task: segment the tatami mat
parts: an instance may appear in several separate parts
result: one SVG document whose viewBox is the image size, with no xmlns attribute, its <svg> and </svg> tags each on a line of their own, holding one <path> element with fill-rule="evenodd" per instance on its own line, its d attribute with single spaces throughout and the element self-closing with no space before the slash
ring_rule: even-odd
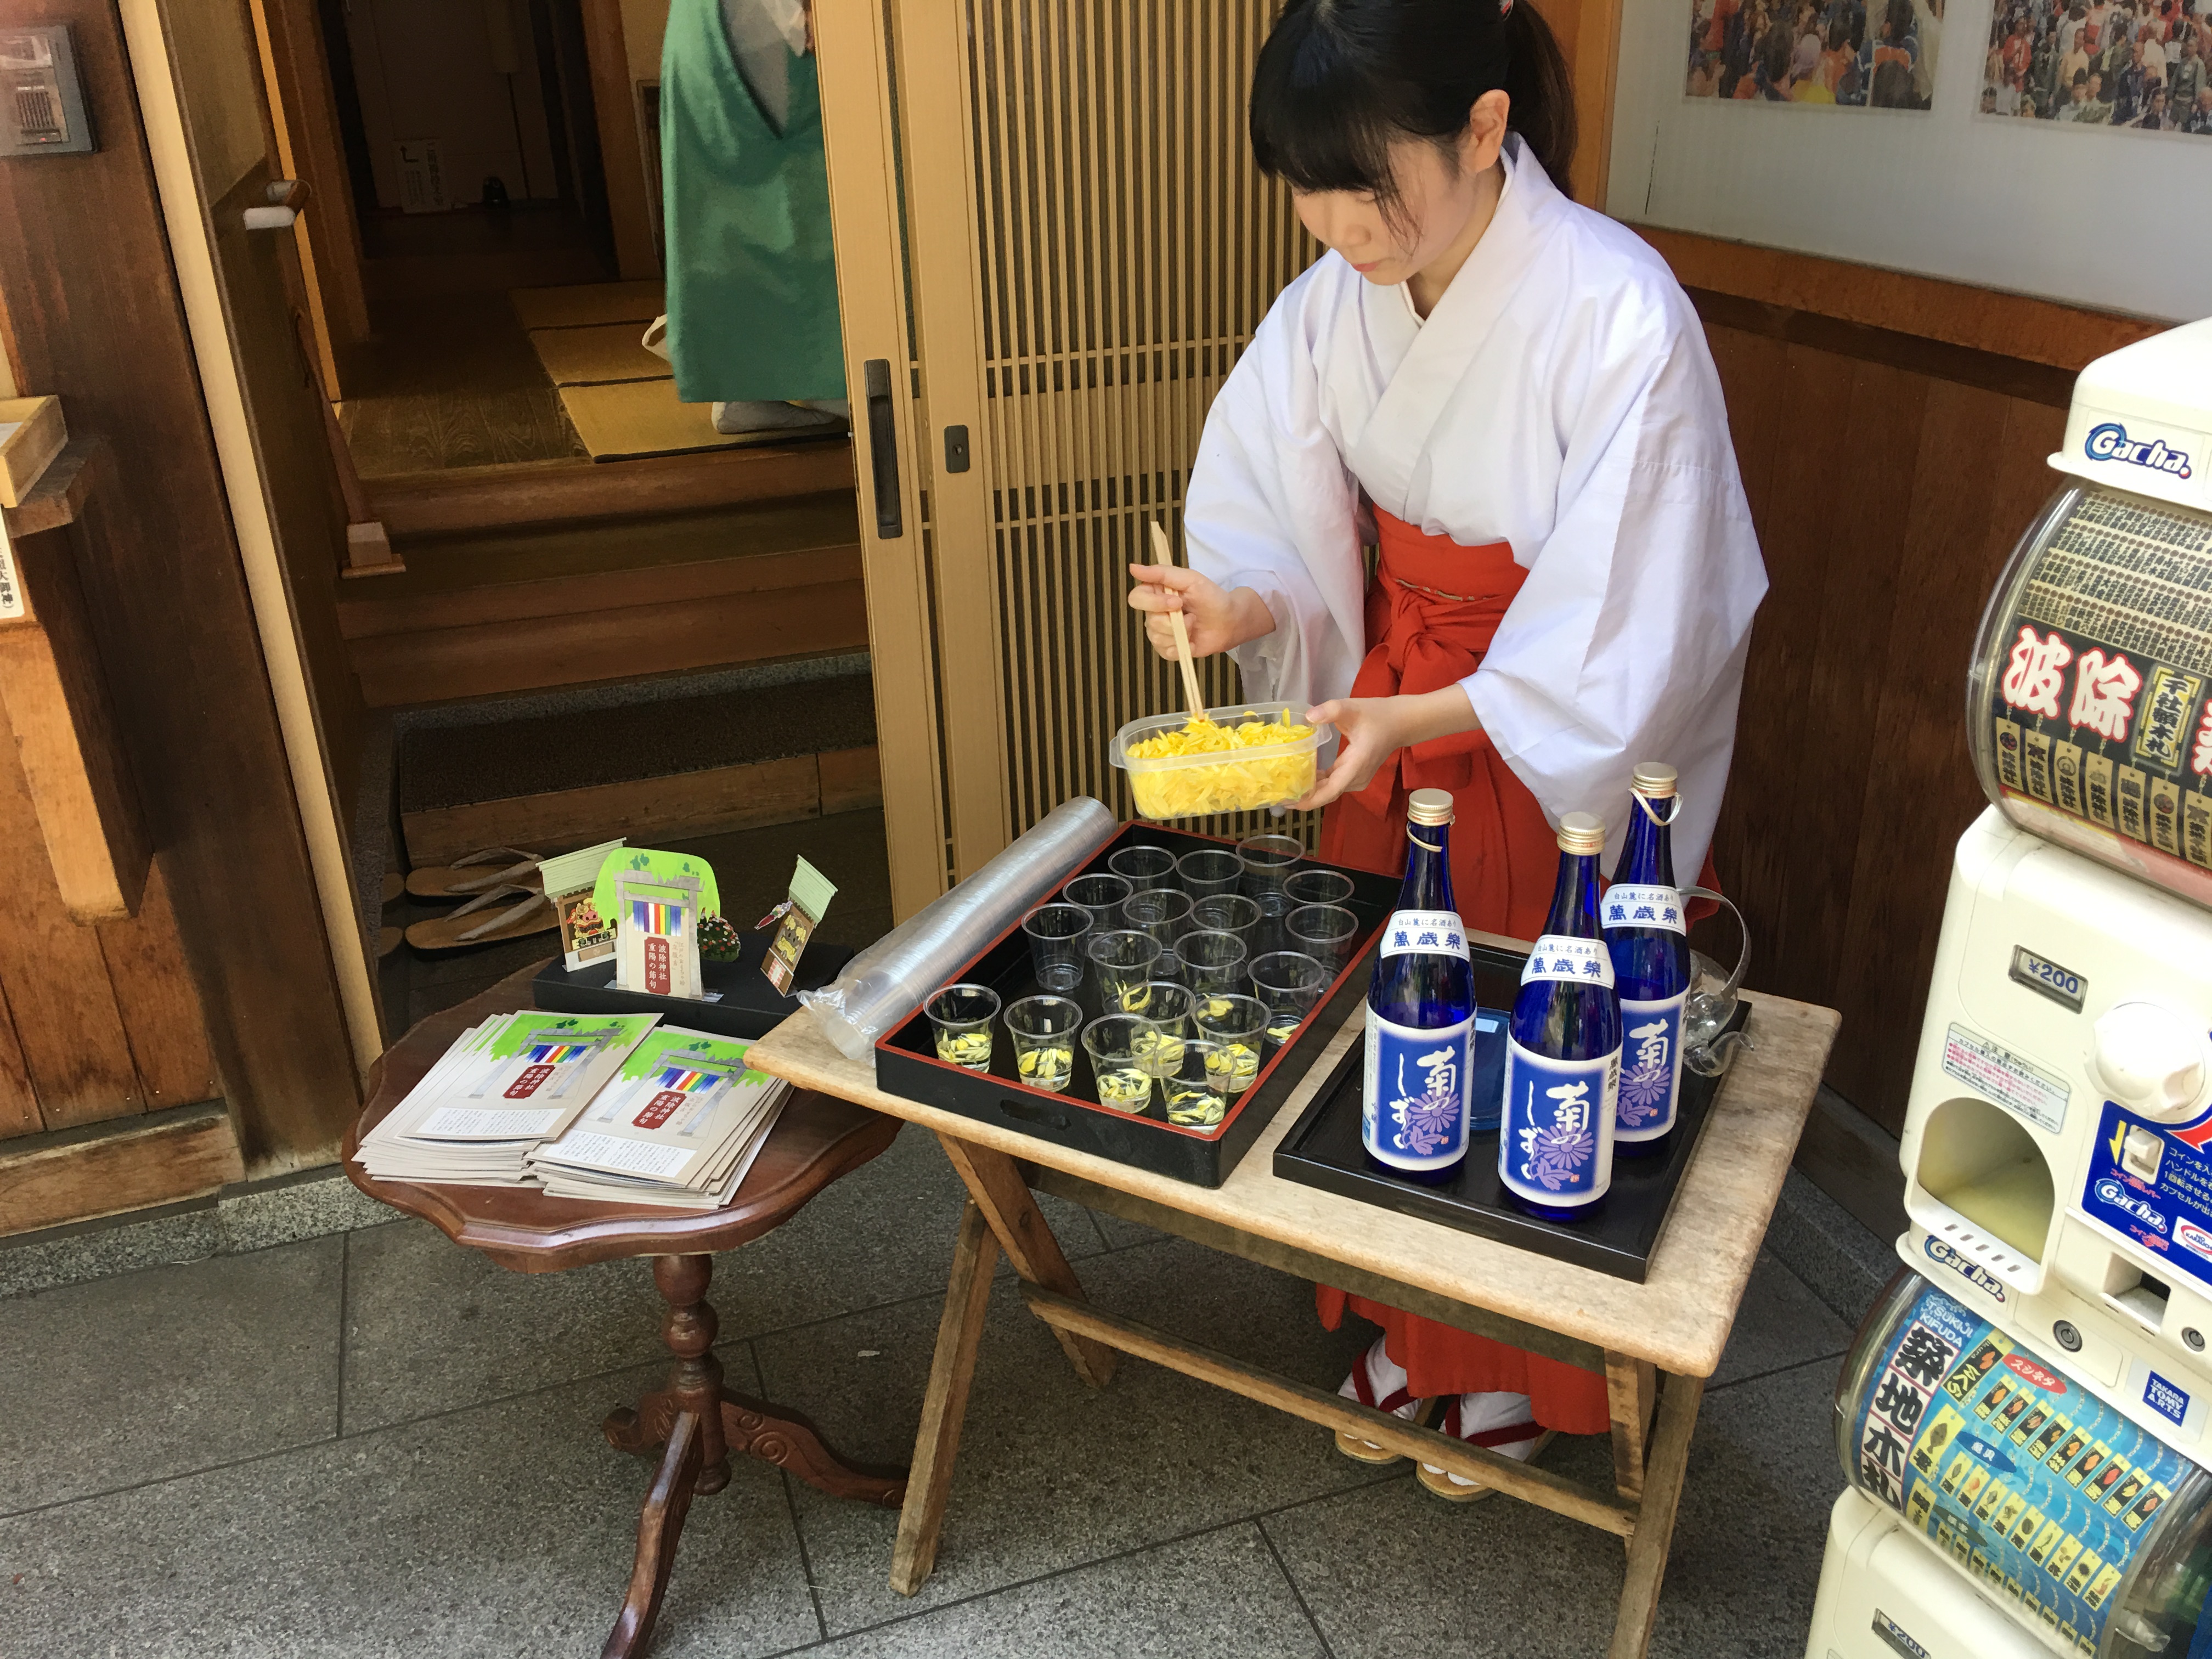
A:
<svg viewBox="0 0 2212 1659">
<path fill-rule="evenodd" d="M 641 342 L 645 325 L 626 321 L 603 325 L 536 330 L 528 334 L 529 341 L 547 374 L 556 386 L 585 385 L 665 378 L 672 376 L 672 363 L 646 349 Z"/>
<path fill-rule="evenodd" d="M 635 322 L 640 330 L 665 311 L 664 286 L 659 280 L 514 289 L 508 292 L 517 318 L 526 331 Z"/>
<path fill-rule="evenodd" d="M 841 429 L 834 422 L 816 427 L 780 428 L 738 435 L 719 434 L 712 424 L 710 403 L 680 403 L 672 379 L 562 386 L 558 393 L 570 422 L 595 462 L 707 449 L 786 441 Z"/>
</svg>

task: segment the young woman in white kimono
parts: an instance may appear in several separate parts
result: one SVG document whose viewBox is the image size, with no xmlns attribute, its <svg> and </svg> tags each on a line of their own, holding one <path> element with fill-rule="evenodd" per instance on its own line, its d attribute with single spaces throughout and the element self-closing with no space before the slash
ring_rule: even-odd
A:
<svg viewBox="0 0 2212 1659">
<path fill-rule="evenodd" d="M 1131 598 L 1163 656 L 1174 651 L 1166 611 L 1182 609 L 1195 653 L 1231 652 L 1249 698 L 1303 701 L 1340 733 L 1334 763 L 1303 805 L 1322 807 L 1322 856 L 1381 870 L 1403 868 L 1407 793 L 1435 786 L 1454 793 L 1453 883 L 1469 924 L 1526 939 L 1540 933 L 1557 869 L 1553 823 L 1575 809 L 1601 812 L 1620 843 L 1636 762 L 1669 761 L 1682 780 L 1673 836 L 1678 868 L 1704 865 L 1727 775 L 1750 623 L 1766 582 L 1731 448 L 1721 392 L 1697 316 L 1661 258 L 1634 234 L 1563 193 L 1574 132 L 1565 68 L 1547 27 L 1522 0 L 1291 0 L 1257 59 L 1249 126 L 1260 167 L 1292 185 L 1301 221 L 1328 251 L 1280 295 L 1212 407 L 1186 496 L 1188 570 L 1133 565 Z M 1333 1328 L 1347 1306 L 1385 1328 L 1341 1392 L 1409 1418 L 1447 1395 L 1442 1429 L 1509 1455 L 1529 1456 L 1553 1431 L 1603 1433 L 1609 1424 L 1602 1376 L 1322 1286 L 1319 1310 Z M 1462 1501 L 1488 1490 L 1425 1465 L 1424 1485 Z M 1374 1443 L 1339 1435 L 1348 1455 L 1389 1461 Z M 1380 547 L 1375 580 L 1364 581 L 1362 544 Z"/>
</svg>

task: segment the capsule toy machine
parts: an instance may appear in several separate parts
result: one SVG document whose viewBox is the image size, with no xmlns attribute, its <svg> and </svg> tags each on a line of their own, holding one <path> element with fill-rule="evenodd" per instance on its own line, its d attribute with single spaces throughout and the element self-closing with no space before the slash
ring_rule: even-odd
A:
<svg viewBox="0 0 2212 1659">
<path fill-rule="evenodd" d="M 2212 1326 L 2212 320 L 2160 335 L 2094 362 L 2080 375 L 2056 468 L 2063 483 L 2018 544 L 1984 613 L 1968 677 L 1969 747 L 1990 805 L 1958 843 L 1900 1149 L 1910 1225 L 1898 1249 L 1911 1269 L 1863 1329 L 1838 1396 L 1839 1445 L 1852 1485 L 1835 1505 L 1809 1656 L 2008 1656 L 2041 1651 L 2212 1656 L 2212 1630 L 2197 1631 L 2204 1598 Z M 1897 1356 L 1910 1330 L 1927 1352 L 1955 1345 L 1958 1364 L 1917 1398 Z"/>
</svg>

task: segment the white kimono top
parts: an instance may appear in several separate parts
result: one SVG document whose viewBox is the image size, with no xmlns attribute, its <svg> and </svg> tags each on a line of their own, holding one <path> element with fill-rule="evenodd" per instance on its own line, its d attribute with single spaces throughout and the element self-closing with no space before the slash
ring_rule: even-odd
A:
<svg viewBox="0 0 2212 1659">
<path fill-rule="evenodd" d="M 1563 198 L 1517 136 L 1508 136 L 1504 186 L 1492 222 L 1424 325 L 1404 289 L 1375 286 L 1331 252 L 1281 293 L 1211 407 L 1185 501 L 1185 531 L 1192 566 L 1229 589 L 1249 586 L 1267 603 L 1277 629 L 1234 652 L 1250 699 L 1316 702 L 1346 695 L 1364 654 L 1361 496 L 1415 528 L 1474 547 L 1505 540 L 1527 575 L 1478 672 L 1461 683 L 1496 749 L 1553 820 L 1575 809 L 1601 813 L 1618 852 L 1633 765 L 1662 760 L 1678 768 L 1683 798 L 1672 838 L 1679 878 L 1693 882 L 1707 851 L 1727 775 L 1751 620 L 1767 584 L 1730 441 L 1721 390 L 1698 316 L 1660 257 L 1631 231 Z"/>
</svg>

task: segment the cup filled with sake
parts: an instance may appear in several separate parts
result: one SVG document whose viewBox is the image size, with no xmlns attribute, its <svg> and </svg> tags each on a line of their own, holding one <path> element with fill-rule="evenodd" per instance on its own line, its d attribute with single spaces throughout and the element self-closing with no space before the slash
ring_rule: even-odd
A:
<svg viewBox="0 0 2212 1659">
<path fill-rule="evenodd" d="M 1015 1076 L 1024 1085 L 1056 1093 L 1065 1090 L 1073 1078 L 1075 1050 L 1079 1045 L 1085 1012 L 1079 1003 L 1067 997 L 1044 994 L 1022 999 L 1006 1009 L 1005 1022 L 1013 1050 Z"/>
<path fill-rule="evenodd" d="M 986 986 L 963 983 L 943 987 L 928 999 L 924 1009 L 932 1024 L 938 1058 L 972 1071 L 989 1072 L 993 1050 L 993 1025 L 1001 1010 L 1000 995 Z"/>
<path fill-rule="evenodd" d="M 1149 1057 L 1156 1051 L 1158 1032 L 1151 1022 L 1135 1015 L 1109 1014 L 1091 1022 L 1082 1030 L 1082 1042 L 1091 1066 L 1097 1101 L 1109 1109 L 1132 1114 L 1144 1112 L 1151 1102 L 1155 1079 Z"/>
</svg>

